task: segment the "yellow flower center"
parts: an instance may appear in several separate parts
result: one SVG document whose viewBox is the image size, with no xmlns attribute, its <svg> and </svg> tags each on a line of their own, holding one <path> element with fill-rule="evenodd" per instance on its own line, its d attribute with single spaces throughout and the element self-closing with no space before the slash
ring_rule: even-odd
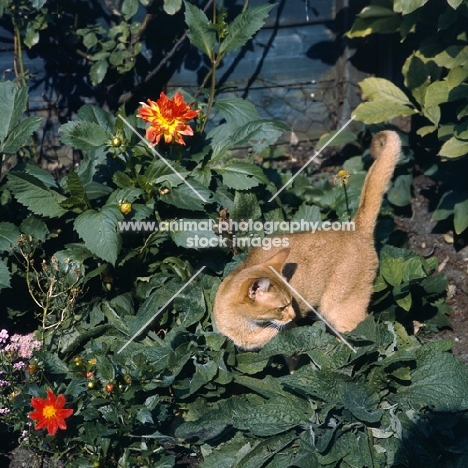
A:
<svg viewBox="0 0 468 468">
<path fill-rule="evenodd" d="M 55 407 L 51 405 L 45 405 L 43 409 L 43 417 L 47 419 L 56 417 L 57 411 Z"/>
</svg>

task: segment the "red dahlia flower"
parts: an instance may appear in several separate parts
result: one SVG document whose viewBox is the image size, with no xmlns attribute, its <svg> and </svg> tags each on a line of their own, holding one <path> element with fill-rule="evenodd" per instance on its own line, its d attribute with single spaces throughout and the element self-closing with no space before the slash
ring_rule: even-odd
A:
<svg viewBox="0 0 468 468">
<path fill-rule="evenodd" d="M 64 395 L 60 394 L 57 398 L 49 388 L 47 391 L 47 398 L 45 399 L 33 397 L 31 400 L 31 404 L 35 410 L 28 414 L 30 418 L 38 421 L 35 427 L 36 430 L 44 428 L 47 428 L 49 435 L 54 436 L 59 428 L 62 429 L 66 429 L 65 417 L 66 418 L 70 417 L 73 413 L 73 409 L 63 409 L 66 402 Z"/>
<path fill-rule="evenodd" d="M 146 130 L 146 137 L 152 145 L 158 144 L 163 136 L 166 143 L 171 143 L 173 140 L 181 145 L 185 145 L 182 135 L 192 136 L 194 133 L 188 122 L 199 114 L 199 110 L 190 109 L 192 104 L 186 104 L 179 90 L 171 100 L 165 93 L 161 91 L 160 98 L 156 101 L 152 101 L 148 98 L 147 103 L 140 103 L 142 106 L 136 116 L 151 124 Z"/>
</svg>

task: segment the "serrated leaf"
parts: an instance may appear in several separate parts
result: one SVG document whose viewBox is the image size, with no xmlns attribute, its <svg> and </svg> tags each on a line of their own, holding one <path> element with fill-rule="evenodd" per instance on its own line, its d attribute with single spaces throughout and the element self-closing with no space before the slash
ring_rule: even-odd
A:
<svg viewBox="0 0 468 468">
<path fill-rule="evenodd" d="M 99 125 L 93 122 L 83 121 L 71 121 L 61 126 L 58 131 L 62 133 L 61 139 L 63 143 L 84 151 L 88 151 L 105 144 L 109 137 L 107 132 Z"/>
<path fill-rule="evenodd" d="M 11 274 L 7 266 L 4 262 L 0 260 L 0 289 L 8 288 L 11 287 L 10 282 L 11 278 Z"/>
<path fill-rule="evenodd" d="M 167 194 L 161 196 L 160 201 L 173 205 L 181 209 L 203 211 L 206 202 L 212 201 L 213 195 L 211 191 L 196 181 L 197 180 L 189 179 L 190 186 L 184 183 L 180 184 L 180 185 L 169 190 Z"/>
<path fill-rule="evenodd" d="M 24 112 L 26 108 L 26 104 L 28 95 L 28 88 L 19 88 L 13 83 L 8 81 L 6 82 L 0 82 L 0 144 L 2 144 L 10 131 L 14 128 Z"/>
<path fill-rule="evenodd" d="M 219 53 L 221 55 L 239 48 L 246 44 L 263 25 L 270 11 L 275 5 L 266 4 L 248 8 L 236 17 L 228 27 L 228 33 L 221 43 Z"/>
<path fill-rule="evenodd" d="M 0 222 L 0 252 L 11 252 L 12 246 L 16 246 L 20 233 L 19 229 L 13 224 L 8 222 Z"/>
<path fill-rule="evenodd" d="M 238 128 L 254 120 L 258 120 L 259 116 L 256 107 L 250 102 L 244 99 L 233 97 L 235 98 L 223 99 L 217 100 L 214 105 L 227 122 Z"/>
<path fill-rule="evenodd" d="M 213 54 L 216 41 L 216 31 L 212 24 L 202 10 L 186 1 L 184 1 L 185 9 L 185 21 L 190 31 L 188 35 L 190 42 L 204 53 L 211 58 Z"/>
<path fill-rule="evenodd" d="M 106 382 L 111 381 L 115 379 L 115 371 L 114 366 L 111 360 L 105 356 L 101 356 L 97 355 L 96 358 L 97 362 L 96 367 L 98 377 L 102 379 Z"/>
<path fill-rule="evenodd" d="M 84 241 L 87 248 L 98 257 L 114 265 L 121 246 L 121 236 L 118 230 L 118 221 L 122 220 L 123 216 L 117 206 L 104 205 L 100 212 L 93 210 L 88 210 L 78 216 L 75 220 L 74 227 L 78 234 Z"/>
<path fill-rule="evenodd" d="M 72 169 L 66 178 L 66 183 L 71 195 L 70 197 L 61 203 L 61 206 L 68 209 L 73 208 L 78 208 L 83 210 L 89 207 L 89 201 L 84 187 L 79 177 L 76 172 Z"/>
<path fill-rule="evenodd" d="M 238 220 L 248 220 L 252 219 L 253 220 L 258 219 L 261 215 L 261 210 L 256 197 L 255 194 L 236 191 L 233 205 L 230 211 L 230 215 L 231 219 Z"/>
<path fill-rule="evenodd" d="M 42 352 L 41 355 L 46 371 L 47 371 L 53 374 L 67 374 L 69 371 L 67 364 L 58 357 L 57 355 L 50 352 Z"/>
<path fill-rule="evenodd" d="M 46 224 L 41 220 L 32 215 L 23 220 L 20 226 L 21 232 L 27 235 L 29 235 L 45 243 L 45 241 L 50 232 Z"/>
<path fill-rule="evenodd" d="M 2 150 L 5 153 L 9 154 L 13 154 L 17 152 L 26 142 L 31 135 L 37 130 L 42 122 L 43 118 L 37 117 L 32 116 L 25 119 L 12 129 L 12 130 L 8 135 L 4 143 Z"/>
<path fill-rule="evenodd" d="M 262 169 L 258 166 L 253 164 L 240 162 L 231 162 L 225 166 L 213 166 L 212 170 L 216 172 L 222 176 L 223 182 L 227 187 L 239 190 L 246 190 L 257 186 L 261 183 L 266 184 L 269 182 Z"/>
<path fill-rule="evenodd" d="M 77 114 L 80 119 L 81 120 L 95 123 L 99 125 L 106 131 L 112 131 L 116 122 L 116 118 L 111 114 L 105 111 L 101 108 L 95 105 L 88 104 L 83 106 L 78 110 Z"/>
<path fill-rule="evenodd" d="M 411 386 L 401 387 L 398 392 L 391 400 L 408 407 L 414 408 L 418 410 L 422 408 L 430 408 L 437 412 L 453 412 L 466 411 L 468 407 L 468 394 L 466 390 L 468 386 L 468 368 L 466 364 L 460 361 L 454 355 L 439 351 L 437 342 L 428 344 L 417 350 L 417 367 L 411 372 Z"/>
<path fill-rule="evenodd" d="M 64 196 L 48 188 L 37 178 L 29 174 L 16 171 L 11 171 L 8 175 L 8 180 L 7 185 L 17 200 L 35 214 L 53 218 L 62 216 L 66 212 L 59 204 L 65 200 Z"/>
</svg>

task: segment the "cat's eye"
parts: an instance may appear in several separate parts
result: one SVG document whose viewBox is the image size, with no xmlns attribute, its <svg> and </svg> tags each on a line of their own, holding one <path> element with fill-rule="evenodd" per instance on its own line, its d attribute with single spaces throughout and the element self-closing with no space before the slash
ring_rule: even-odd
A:
<svg viewBox="0 0 468 468">
<path fill-rule="evenodd" d="M 285 304 L 287 305 L 278 308 L 277 311 L 281 313 L 289 306 L 289 304 Z"/>
</svg>

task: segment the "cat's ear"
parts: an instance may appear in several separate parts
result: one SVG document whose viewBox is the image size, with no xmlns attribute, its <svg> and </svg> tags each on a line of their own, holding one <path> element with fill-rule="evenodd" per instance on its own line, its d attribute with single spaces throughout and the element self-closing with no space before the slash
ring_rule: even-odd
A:
<svg viewBox="0 0 468 468">
<path fill-rule="evenodd" d="M 254 280 L 253 281 L 250 285 L 249 287 L 248 294 L 249 298 L 254 300 L 260 295 L 266 292 L 267 292 L 270 287 L 270 282 L 269 278 L 263 277 L 262 278 L 258 278 Z"/>
<path fill-rule="evenodd" d="M 281 273 L 283 266 L 286 261 L 286 260 L 289 255 L 291 249 L 289 248 L 285 248 L 276 253 L 276 254 L 262 264 L 268 267 L 272 267 L 279 273 Z"/>
</svg>

